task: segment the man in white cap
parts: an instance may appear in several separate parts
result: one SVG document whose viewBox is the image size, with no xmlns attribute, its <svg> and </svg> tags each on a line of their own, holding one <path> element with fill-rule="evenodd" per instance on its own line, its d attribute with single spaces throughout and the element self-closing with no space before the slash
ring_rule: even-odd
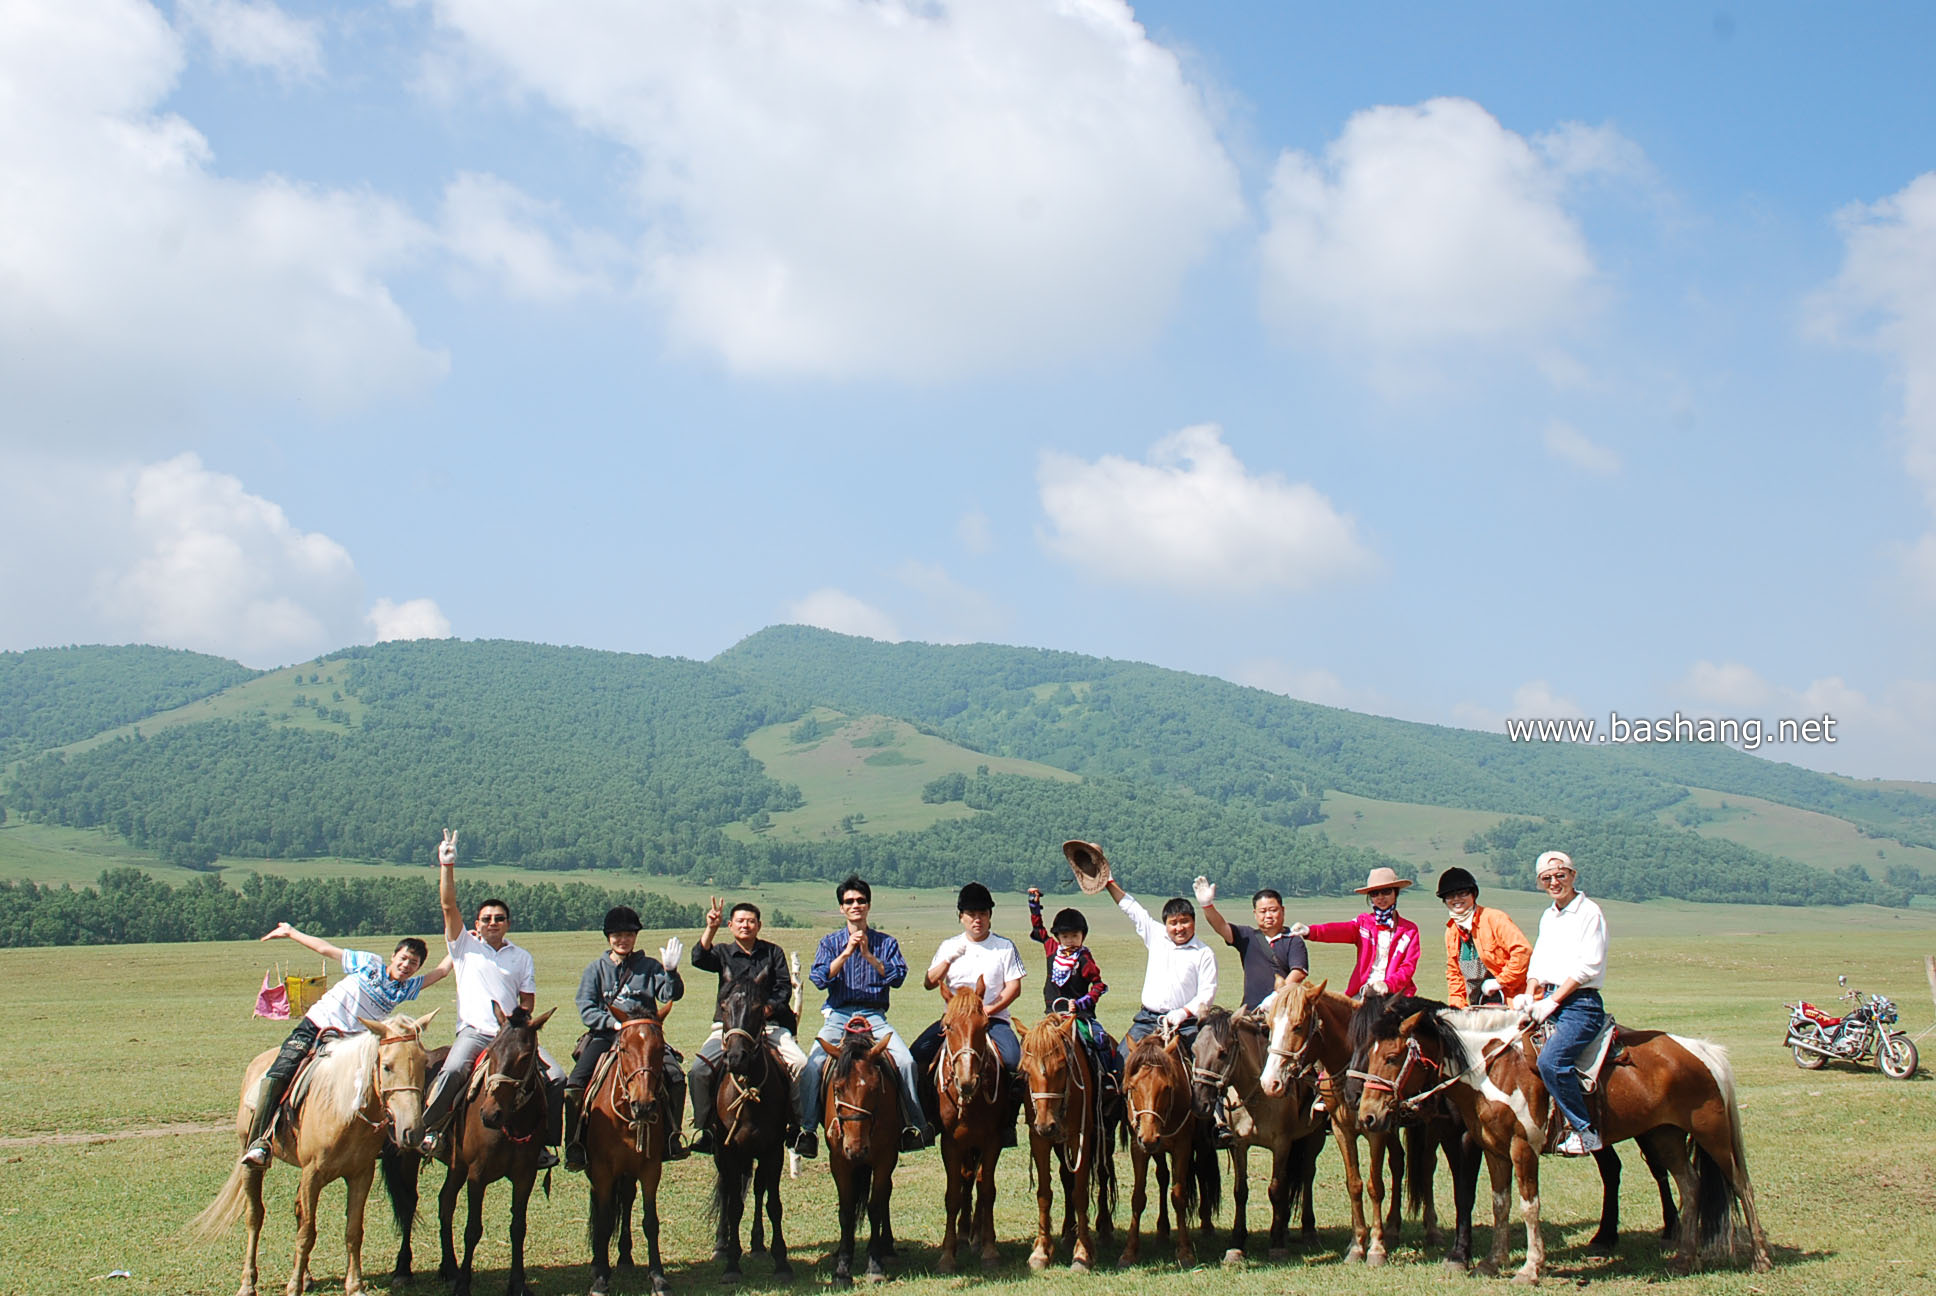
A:
<svg viewBox="0 0 1936 1296">
<path fill-rule="evenodd" d="M 1604 1144 L 1592 1124 L 1575 1065 L 1582 1048 L 1598 1032 L 1606 1019 L 1601 994 L 1607 964 L 1608 932 L 1602 909 L 1576 889 L 1574 861 L 1563 851 L 1549 850 L 1537 857 L 1536 877 L 1553 902 L 1543 911 L 1529 969 L 1529 993 L 1516 998 L 1513 1005 L 1529 1012 L 1534 1022 L 1552 1022 L 1551 1035 L 1539 1053 L 1538 1068 L 1546 1088 L 1573 1129 L 1557 1149 L 1564 1155 L 1583 1156 L 1599 1150 Z"/>
</svg>

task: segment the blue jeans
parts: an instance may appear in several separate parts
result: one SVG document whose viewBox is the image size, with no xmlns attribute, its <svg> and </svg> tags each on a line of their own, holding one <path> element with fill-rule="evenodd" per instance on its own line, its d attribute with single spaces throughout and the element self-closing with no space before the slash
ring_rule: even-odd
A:
<svg viewBox="0 0 1936 1296">
<path fill-rule="evenodd" d="M 1120 1046 L 1118 1075 L 1126 1064 L 1133 1044 L 1160 1029 L 1165 1015 L 1145 1007 L 1139 1007 Z M 1183 1055 L 1188 1059 L 1201 1026 L 1200 1018 L 1191 1015 L 1178 1030 Z"/>
<path fill-rule="evenodd" d="M 838 1054 L 848 1021 L 858 1018 L 867 1022 L 877 1039 L 883 1036 L 889 1039 L 888 1054 L 893 1059 L 900 1082 L 903 1126 L 924 1129 L 921 1105 L 915 1083 L 915 1067 L 909 1048 L 878 1009 L 829 1009 L 823 1027 L 809 1052 L 806 1066 L 800 1077 L 803 1130 L 811 1131 L 817 1128 L 823 1115 L 822 1075 L 824 1061 L 831 1054 Z"/>
<path fill-rule="evenodd" d="M 1604 1024 L 1605 1014 L 1599 990 L 1581 988 L 1574 991 L 1551 1018 L 1552 1033 L 1540 1052 L 1537 1065 L 1542 1080 L 1555 1103 L 1575 1130 L 1585 1132 L 1593 1128 L 1575 1065 L 1585 1044 Z"/>
</svg>

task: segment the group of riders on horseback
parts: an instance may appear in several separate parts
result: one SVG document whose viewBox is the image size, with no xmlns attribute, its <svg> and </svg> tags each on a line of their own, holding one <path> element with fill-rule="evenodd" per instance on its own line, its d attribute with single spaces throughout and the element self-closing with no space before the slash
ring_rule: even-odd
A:
<svg viewBox="0 0 1936 1296">
<path fill-rule="evenodd" d="M 418 1122 L 388 1121 L 418 1156 L 446 1159 L 445 1265 L 453 1266 L 449 1218 L 461 1166 L 476 1160 L 447 1146 L 458 1113 L 496 1093 L 501 1119 L 483 1124 L 523 1145 L 530 1166 L 514 1209 L 515 1286 L 521 1282 L 522 1197 L 562 1139 L 567 1169 L 587 1170 L 587 1131 L 602 1100 L 618 1137 L 658 1163 L 706 1152 L 721 1158 L 722 1200 L 753 1186 L 756 1250 L 763 1192 L 772 1216 L 776 1263 L 784 1267 L 775 1170 L 747 1154 L 729 1191 L 727 1161 L 758 1138 L 812 1158 L 825 1120 L 839 1177 L 858 1151 L 874 1167 L 875 1229 L 893 1246 L 883 1215 L 893 1154 L 928 1146 L 942 1127 L 950 1171 L 948 1264 L 956 1230 L 982 1232 L 966 1201 L 979 1175 L 986 1219 L 999 1147 L 1014 1146 L 1016 1113 L 1028 1102 L 1042 1206 L 1036 1261 L 1049 1253 L 1047 1138 L 1057 1148 L 1066 1202 L 1096 1174 L 1100 1228 L 1109 1229 L 1110 1141 L 1125 1120 L 1138 1155 L 1130 1253 L 1143 1205 L 1143 1161 L 1184 1130 L 1185 1147 L 1158 1167 L 1159 1202 L 1166 1170 L 1176 1176 L 1175 1211 L 1197 1204 L 1203 1157 L 1186 1146 L 1237 1148 L 1241 1216 L 1241 1146 L 1257 1144 L 1255 1107 L 1295 1094 L 1297 1127 L 1316 1145 L 1364 1105 L 1395 1121 L 1418 1120 L 1428 1104 L 1494 1161 L 1495 1213 L 1504 1212 L 1503 1157 L 1526 1179 L 1522 1144 L 1540 1151 L 1557 1140 L 1526 1125 L 1523 1097 L 1499 1147 L 1481 1137 L 1484 1111 L 1456 1114 L 1459 1079 L 1483 1093 L 1489 1069 L 1537 1027 L 1546 1034 L 1531 1067 L 1566 1128 L 1555 1150 L 1567 1155 L 1599 1154 L 1605 1143 L 1576 1062 L 1605 1058 L 1607 927 L 1601 909 L 1577 889 L 1574 862 L 1560 850 L 1540 855 L 1535 873 L 1550 898 L 1534 945 L 1502 911 L 1478 905 L 1478 883 L 1460 867 L 1441 872 L 1436 892 L 1445 905 L 1445 1002 L 1417 998 L 1422 932 L 1397 910 L 1408 881 L 1381 867 L 1358 890 L 1371 907 L 1347 922 L 1287 924 L 1282 895 L 1266 888 L 1252 896 L 1252 925 L 1228 922 L 1206 877 L 1154 917 L 1116 882 L 1100 847 L 1074 840 L 1063 847 L 1083 893 L 1113 899 L 1149 952 L 1139 1005 L 1119 1046 L 1096 1019 L 1105 984 L 1080 909 L 1061 908 L 1045 926 L 1041 891 L 1030 888 L 1031 935 L 1045 954 L 1044 1019 L 1022 1039 L 1010 1015 L 1028 971 L 1014 943 L 992 931 L 993 895 L 977 881 L 959 889 L 960 933 L 939 946 L 921 981 L 949 1010 L 908 1045 L 887 1018 L 890 997 L 910 972 L 897 940 L 871 925 L 872 888 L 856 875 L 835 888 L 844 925 L 819 940 L 807 977 L 825 995 L 822 1026 L 806 1052 L 798 1044 L 794 962 L 763 938 L 758 906 L 712 900 L 691 964 L 720 978 L 712 1029 L 690 1067 L 696 1142 L 689 1150 L 680 1132 L 688 1087 L 682 1056 L 664 1042 L 660 1022 L 685 991 L 677 936 L 654 957 L 635 948 L 642 922 L 628 906 L 607 912 L 606 951 L 583 971 L 576 1000 L 585 1029 L 570 1076 L 536 1043 L 534 961 L 509 938 L 509 907 L 488 898 L 467 930 L 455 895 L 456 835 L 447 830 L 437 858 L 448 954 L 426 973 L 423 941 L 404 939 L 387 962 L 280 925 L 264 939 L 289 938 L 342 963 L 346 975 L 306 1015 L 243 1097 L 241 1176 L 258 1180 L 273 1153 L 295 1161 L 294 1117 L 279 1116 L 299 1067 L 320 1041 L 372 1029 L 431 984 L 455 976 L 458 1028 L 448 1052 L 428 1059 Z M 1323 983 L 1308 985 L 1308 941 L 1354 945 L 1357 958 L 1344 992 L 1353 1020 L 1350 1056 L 1321 1061 Z M 508 1028 L 531 1031 L 527 1074 L 512 1093 L 510 1111 L 530 1109 L 527 1134 L 509 1132 L 504 1064 L 488 1056 Z M 1219 1010 L 1216 953 L 1196 935 L 1197 908 L 1243 964 L 1242 1012 Z M 1234 1020 L 1258 1036 L 1249 1097 L 1235 1082 Z M 835 1089 L 870 1061 L 880 1080 L 864 1108 Z M 1378 1040 L 1394 1038 L 1394 1021 L 1408 1033 L 1394 1074 L 1380 1072 Z M 992 1142 L 956 1165 L 970 1116 Z M 1482 1021 L 1478 1056 L 1454 1056 L 1469 1019 Z M 852 1255 L 854 1219 L 843 1180 L 843 1264 Z M 876 1125 L 891 1107 L 883 1139 L 855 1142 L 858 1125 Z M 1077 1265 L 1090 1263 L 1086 1203 L 1078 1229 Z M 656 1218 L 647 1204 L 655 1287 L 660 1286 Z M 1732 1078 L 1702 1055 L 1732 1110 Z M 723 1220 L 720 1249 L 737 1266 L 737 1208 L 729 1248 Z M 1347 1164 L 1355 1202 L 1358 1180 L 1353 1122 Z M 1701 1133 L 1684 1120 L 1679 1165 Z M 596 1235 L 600 1181 L 612 1177 L 592 1166 Z M 481 1191 L 472 1165 L 473 1229 Z M 1424 1063 L 1428 1039 L 1449 1045 Z M 1437 1086 L 1409 1083 L 1430 1068 Z M 475 1235 L 467 1229 L 465 1281 Z"/>
</svg>

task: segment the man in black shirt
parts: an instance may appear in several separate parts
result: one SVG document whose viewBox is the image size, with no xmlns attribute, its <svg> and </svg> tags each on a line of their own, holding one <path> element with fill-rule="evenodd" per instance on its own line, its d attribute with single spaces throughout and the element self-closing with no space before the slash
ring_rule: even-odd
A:
<svg viewBox="0 0 1936 1296">
<path fill-rule="evenodd" d="M 1308 953 L 1303 939 L 1286 933 L 1282 897 L 1275 889 L 1261 889 L 1253 896 L 1254 927 L 1229 923 L 1215 907 L 1216 887 L 1200 876 L 1194 880 L 1194 890 L 1203 914 L 1217 934 L 1238 952 L 1244 969 L 1243 1007 L 1257 1008 L 1272 994 L 1279 976 L 1294 982 L 1305 980 L 1308 969 Z"/>
<path fill-rule="evenodd" d="M 762 912 L 750 901 L 734 904 L 727 924 L 734 940 L 721 946 L 715 943 L 724 911 L 719 897 L 711 897 L 705 927 L 692 959 L 694 968 L 718 973 L 720 980 L 713 1027 L 691 1066 L 690 1083 L 695 1125 L 700 1131 L 693 1150 L 713 1152 L 709 1122 L 714 1102 L 717 1063 L 724 1051 L 724 1028 L 717 1016 L 728 986 L 744 978 L 748 983 L 765 972 L 768 1015 L 764 1039 L 778 1052 L 791 1077 L 795 1130 L 805 1128 L 801 1118 L 802 1087 L 798 1080 L 807 1060 L 796 1039 L 797 1017 L 790 1005 L 793 983 L 787 959 L 778 946 L 760 939 Z"/>
</svg>

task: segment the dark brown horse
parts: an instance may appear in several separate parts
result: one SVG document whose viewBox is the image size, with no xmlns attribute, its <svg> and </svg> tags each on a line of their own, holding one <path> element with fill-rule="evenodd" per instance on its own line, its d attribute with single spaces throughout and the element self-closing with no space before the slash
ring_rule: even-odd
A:
<svg viewBox="0 0 1936 1296">
<path fill-rule="evenodd" d="M 1226 1104 L 1234 1141 L 1230 1151 L 1233 1182 L 1233 1223 L 1224 1262 L 1241 1263 L 1247 1246 L 1248 1150 L 1257 1146 L 1270 1154 L 1271 1173 L 1268 1190 L 1272 1218 L 1269 1241 L 1271 1259 L 1282 1259 L 1287 1253 L 1289 1218 L 1301 1201 L 1303 1241 L 1310 1243 L 1317 1235 L 1310 1187 L 1329 1122 L 1311 1114 L 1309 1082 L 1295 1080 L 1281 1096 L 1265 1095 L 1260 1083 L 1267 1054 L 1269 1023 L 1260 1011 L 1237 1014 L 1215 1007 L 1205 1017 L 1193 1047 L 1193 1075 L 1199 1112 L 1208 1111 L 1219 1101 Z"/>
<path fill-rule="evenodd" d="M 714 1134 L 716 1178 L 713 1205 L 716 1222 L 715 1255 L 724 1262 L 723 1281 L 733 1282 L 741 1279 L 739 1235 L 749 1182 L 752 1186 L 755 1250 L 759 1249 L 761 1203 L 765 1204 L 771 1222 L 771 1253 L 776 1278 L 788 1281 L 793 1275 L 783 1231 L 779 1183 L 786 1163 L 784 1137 L 792 1102 L 791 1078 L 785 1064 L 765 1042 L 767 977 L 764 972 L 753 978 L 736 980 L 728 984 L 719 1005 L 723 1047 L 710 1121 Z"/>
<path fill-rule="evenodd" d="M 946 1225 L 937 1267 L 942 1273 L 954 1272 L 958 1244 L 965 1234 L 970 1248 L 978 1247 L 984 1270 L 998 1260 L 994 1226 L 995 1174 L 1001 1149 L 1003 1117 L 1013 1118 L 1003 1090 L 1003 1063 L 989 1036 L 989 1019 L 983 999 L 984 985 L 956 989 L 942 1017 L 942 1047 L 935 1060 L 939 1136 L 944 1165 Z"/>
<path fill-rule="evenodd" d="M 1539 1231 L 1539 1164 L 1551 1103 L 1524 1043 L 1522 1014 L 1502 1009 L 1443 1010 L 1388 1014 L 1377 1025 L 1365 1068 L 1369 1077 L 1360 1110 L 1364 1121 L 1383 1123 L 1404 1103 L 1443 1085 L 1485 1153 L 1493 1191 L 1495 1222 L 1491 1268 L 1502 1266 L 1510 1249 L 1508 1191 L 1516 1174 L 1529 1254 L 1515 1281 L 1538 1282 L 1545 1257 Z M 1690 1271 L 1702 1246 L 1733 1250 L 1736 1210 L 1743 1215 L 1756 1272 L 1772 1267 L 1752 1195 L 1731 1066 L 1723 1049 L 1709 1042 L 1653 1031 L 1621 1032 L 1627 1053 L 1603 1069 L 1599 1091 L 1590 1098 L 1602 1138 L 1609 1144 L 1639 1138 L 1675 1178 L 1681 1197 L 1678 1268 Z M 1687 1152 L 1690 1140 L 1696 1150 L 1692 1165 Z"/>
<path fill-rule="evenodd" d="M 630 1263 L 629 1217 L 635 1195 L 641 1206 L 641 1224 L 648 1250 L 648 1277 L 655 1294 L 669 1290 L 660 1254 L 660 1225 L 657 1198 L 668 1134 L 684 1114 L 670 1109 L 663 1074 L 666 1045 L 661 1019 L 649 1004 L 644 1012 L 634 1016 L 615 1006 L 610 1010 L 620 1026 L 602 1069 L 584 1098 L 584 1134 L 590 1201 L 593 1296 L 602 1296 L 609 1291 L 612 1273 L 610 1254 L 613 1232 L 620 1232 L 621 1264 Z"/>
<path fill-rule="evenodd" d="M 1054 1245 L 1050 1232 L 1054 1190 L 1049 1161 L 1054 1156 L 1064 1199 L 1063 1244 L 1071 1248 L 1073 1272 L 1088 1272 L 1097 1261 L 1096 1238 L 1107 1240 L 1112 1236 L 1116 1187 L 1113 1141 L 1120 1128 L 1103 1096 L 1102 1076 L 1077 1035 L 1078 1019 L 1070 1014 L 1055 1014 L 1039 1020 L 1023 1035 L 1020 1071 L 1029 1089 L 1030 1139 L 1038 1208 L 1038 1231 L 1029 1260 L 1030 1269 L 1043 1270 L 1054 1260 Z M 1090 1219 L 1092 1184 L 1096 1226 L 1092 1237 Z"/>
<path fill-rule="evenodd" d="M 893 1172 L 898 1162 L 902 1118 L 899 1083 L 886 1052 L 892 1037 L 876 1038 L 857 1018 L 844 1036 L 839 1054 L 831 1061 L 824 1091 L 823 1119 L 828 1135 L 829 1164 L 838 1192 L 840 1231 L 833 1282 L 838 1286 L 851 1286 L 857 1220 L 864 1201 L 868 1212 L 867 1277 L 874 1280 L 886 1277 L 882 1261 L 892 1243 L 889 1215 Z"/>
<path fill-rule="evenodd" d="M 1194 1105 L 1190 1071 L 1179 1036 L 1166 1033 L 1149 1035 L 1131 1045 L 1125 1068 L 1124 1086 L 1133 1176 L 1131 1218 L 1120 1266 L 1134 1264 L 1140 1256 L 1140 1221 L 1147 1202 L 1146 1177 L 1153 1162 L 1156 1168 L 1158 1200 L 1157 1237 L 1168 1235 L 1172 1206 L 1176 1217 L 1175 1255 L 1179 1266 L 1193 1266 L 1196 1260 L 1186 1213 L 1196 1207 L 1204 1233 L 1209 1236 L 1221 1193 L 1219 1168 L 1207 1121 L 1199 1122 Z"/>
</svg>

